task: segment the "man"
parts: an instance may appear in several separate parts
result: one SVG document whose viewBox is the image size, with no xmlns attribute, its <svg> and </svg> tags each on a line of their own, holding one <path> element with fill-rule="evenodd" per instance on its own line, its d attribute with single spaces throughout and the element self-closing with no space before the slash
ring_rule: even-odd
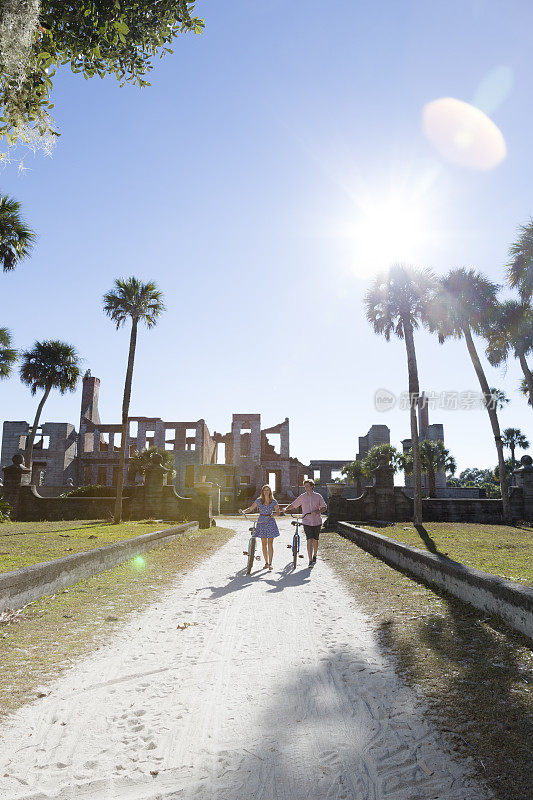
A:
<svg viewBox="0 0 533 800">
<path fill-rule="evenodd" d="M 283 514 L 293 508 L 301 508 L 302 512 L 302 520 L 307 542 L 307 547 L 310 567 L 316 563 L 316 558 L 318 549 L 319 535 L 322 523 L 321 510 L 327 508 L 323 498 L 319 493 L 314 491 L 315 484 L 313 480 L 309 478 L 304 481 L 304 486 L 305 492 L 300 495 L 280 512 Z"/>
</svg>

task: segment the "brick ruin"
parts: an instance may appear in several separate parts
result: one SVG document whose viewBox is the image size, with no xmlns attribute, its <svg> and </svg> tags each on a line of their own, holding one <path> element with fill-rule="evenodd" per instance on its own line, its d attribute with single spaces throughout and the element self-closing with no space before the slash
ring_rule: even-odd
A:
<svg viewBox="0 0 533 800">
<path fill-rule="evenodd" d="M 211 435 L 204 419 L 189 421 L 165 421 L 157 417 L 130 417 L 126 447 L 125 479 L 127 479 L 128 463 L 134 452 L 150 447 L 162 448 L 173 454 L 175 474 L 174 484 L 178 492 L 185 496 L 193 494 L 195 485 L 204 482 L 211 482 L 220 486 L 221 508 L 233 508 L 237 499 L 250 496 L 266 483 L 270 483 L 280 501 L 292 499 L 301 489 L 303 479 L 310 474 L 309 467 L 289 454 L 289 418 L 272 427 L 261 429 L 261 414 L 233 414 L 231 432 L 224 434 L 215 432 Z M 70 423 L 45 423 L 38 429 L 32 467 L 32 482 L 42 488 L 77 486 L 95 484 L 113 486 L 117 481 L 121 431 L 121 424 L 106 424 L 101 421 L 98 407 L 100 380 L 87 372 L 83 379 L 80 417 L 78 433 Z M 30 427 L 25 421 L 4 421 L 0 466 L 10 465 L 14 454 L 23 453 Z M 279 438 L 278 449 L 269 439 Z"/>
<path fill-rule="evenodd" d="M 339 476 L 342 466 L 354 458 L 313 460 L 307 465 L 290 455 L 289 440 L 289 419 L 269 428 L 261 428 L 261 414 L 233 414 L 229 433 L 210 432 L 204 419 L 188 421 L 165 421 L 158 417 L 130 416 L 126 446 L 125 480 L 128 484 L 128 463 L 134 452 L 150 447 L 157 447 L 172 453 L 175 473 L 174 484 L 179 494 L 185 497 L 195 495 L 195 486 L 200 483 L 211 483 L 220 488 L 220 509 L 233 510 L 237 504 L 243 503 L 268 482 L 280 502 L 290 500 L 301 491 L 304 478 L 310 476 L 317 482 L 317 488 L 327 500 L 328 492 L 326 485 Z M 100 380 L 89 372 L 83 377 L 80 416 L 78 432 L 71 423 L 44 423 L 39 427 L 35 441 L 31 479 L 43 495 L 75 486 L 96 484 L 110 486 L 116 485 L 122 425 L 102 423 L 99 412 Z M 23 453 L 30 427 L 26 421 L 5 421 L 3 428 L 0 467 L 9 465 L 14 454 Z M 390 444 L 390 431 L 387 425 L 371 425 L 366 435 L 358 437 L 357 459 L 362 460 L 371 448 L 380 444 Z M 429 424 L 428 405 L 423 393 L 419 400 L 418 414 L 420 439 L 445 440 L 442 424 Z M 446 475 L 440 471 L 435 478 L 439 496 L 461 493 L 446 487 Z M 412 476 L 405 475 L 405 489 L 412 494 Z M 402 444 L 404 453 L 411 447 L 411 439 L 403 439 Z M 355 487 L 347 487 L 345 496 L 355 496 Z"/>
</svg>

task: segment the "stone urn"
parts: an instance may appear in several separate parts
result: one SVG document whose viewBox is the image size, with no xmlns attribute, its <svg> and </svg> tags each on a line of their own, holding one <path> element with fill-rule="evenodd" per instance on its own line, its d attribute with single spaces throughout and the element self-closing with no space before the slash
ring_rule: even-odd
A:
<svg viewBox="0 0 533 800">
<path fill-rule="evenodd" d="M 340 483 L 327 483 L 326 486 L 329 496 L 336 496 L 340 497 L 345 489 L 347 485 Z"/>
</svg>

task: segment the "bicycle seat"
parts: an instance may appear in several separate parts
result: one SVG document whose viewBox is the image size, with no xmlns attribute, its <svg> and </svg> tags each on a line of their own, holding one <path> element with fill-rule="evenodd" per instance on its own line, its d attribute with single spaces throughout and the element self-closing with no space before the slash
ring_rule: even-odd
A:
<svg viewBox="0 0 533 800">
<path fill-rule="evenodd" d="M 298 523 L 298 522 L 294 520 L 290 523 L 293 525 L 297 525 Z"/>
</svg>

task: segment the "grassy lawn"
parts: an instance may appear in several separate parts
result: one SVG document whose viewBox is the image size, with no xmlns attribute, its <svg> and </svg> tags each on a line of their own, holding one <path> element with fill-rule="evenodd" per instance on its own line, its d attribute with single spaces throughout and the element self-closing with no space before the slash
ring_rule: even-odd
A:
<svg viewBox="0 0 533 800">
<path fill-rule="evenodd" d="M 92 549 L 154 531 L 165 529 L 177 524 L 171 522 L 137 521 L 127 522 L 117 525 L 105 521 L 90 520 L 86 521 L 40 522 L 9 522 L 0 525 L 0 572 L 10 571 L 38 563 L 54 560 L 72 554 Z"/>
<path fill-rule="evenodd" d="M 470 760 L 480 779 L 487 782 L 498 800 L 531 800 L 533 750 L 533 655 L 530 641 L 508 629 L 496 618 L 490 618 L 443 593 L 439 594 L 385 564 L 334 532 L 323 532 L 321 536 L 321 555 L 339 576 L 358 604 L 368 615 L 375 627 L 381 648 L 391 656 L 405 681 L 423 695 L 433 722 L 462 756 Z M 444 534 L 437 530 L 443 526 L 427 524 L 428 531 L 443 548 Z M 465 552 L 449 545 L 445 548 L 454 559 L 463 556 Z M 487 569 L 488 561 L 472 560 L 473 565 Z M 396 537 L 411 541 L 416 531 L 401 538 L 403 524 Z M 511 537 L 515 529 L 509 529 L 503 536 Z M 385 528 L 381 532 L 391 536 L 391 528 Z M 517 577 L 514 567 L 506 573 Z M 515 535 L 521 538 L 524 532 L 516 531 Z M 463 526 L 474 530 L 479 526 Z M 494 535 L 503 531 L 497 527 Z"/>
<path fill-rule="evenodd" d="M 525 584 L 533 584 L 533 528 L 467 523 L 450 523 L 430 522 L 424 523 L 424 530 L 419 533 L 411 523 L 403 522 L 380 528 L 365 524 L 364 527 L 418 548 L 440 553 L 469 566 Z"/>
<path fill-rule="evenodd" d="M 35 697 L 38 692 L 83 656 L 102 646 L 133 611 L 139 611 L 157 600 L 179 576 L 213 553 L 233 535 L 234 531 L 219 526 L 186 534 L 162 548 L 152 550 L 144 554 L 141 560 L 135 559 L 82 581 L 51 597 L 45 597 L 30 604 L 10 618 L 10 623 L 0 626 L 0 719 Z M 144 525 L 139 525 L 130 535 L 146 529 Z"/>
</svg>

